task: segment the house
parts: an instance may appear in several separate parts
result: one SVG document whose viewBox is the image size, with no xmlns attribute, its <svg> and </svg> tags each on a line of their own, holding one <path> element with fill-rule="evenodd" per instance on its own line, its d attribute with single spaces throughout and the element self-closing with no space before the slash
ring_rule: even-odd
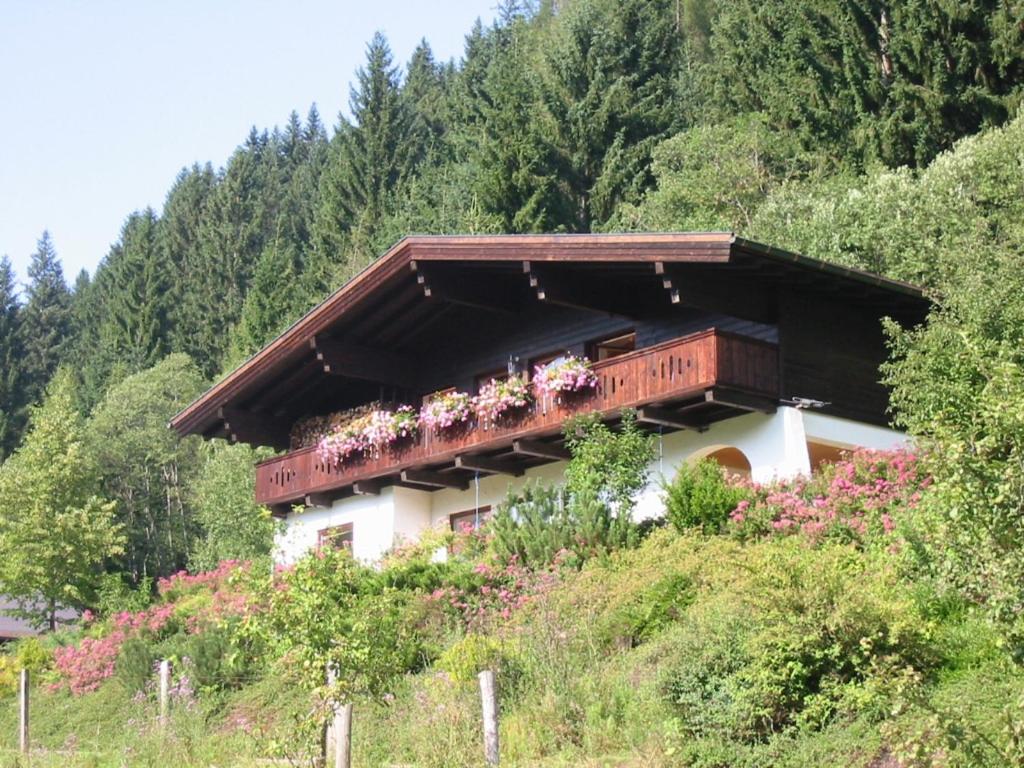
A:
<svg viewBox="0 0 1024 768">
<path fill-rule="evenodd" d="M 905 325 L 922 322 L 929 303 L 914 286 L 792 254 L 723 233 L 407 237 L 175 417 L 171 426 L 179 433 L 276 447 L 281 453 L 256 467 L 256 498 L 288 523 L 278 545 L 284 563 L 327 541 L 349 545 L 356 557 L 371 560 L 430 526 L 473 522 L 505 496 L 510 484 L 559 479 L 567 456 L 561 426 L 574 413 L 595 411 L 611 422 L 627 407 L 658 437 L 654 476 L 669 476 L 680 463 L 707 455 L 758 481 L 801 474 L 853 447 L 891 448 L 904 439 L 887 426 L 887 395 L 877 371 L 886 354 L 881 319 L 887 316 Z M 332 454 L 316 446 L 317 425 L 351 423 L 370 402 L 413 411 L 447 393 L 476 393 L 490 384 L 585 356 L 591 361 L 592 385 L 571 393 L 533 391 L 535 401 L 491 419 L 474 416 L 449 427 L 421 427 L 418 433 L 367 449 L 338 444 Z M 654 514 L 659 506 L 656 479 L 639 504 L 640 514 Z"/>
</svg>

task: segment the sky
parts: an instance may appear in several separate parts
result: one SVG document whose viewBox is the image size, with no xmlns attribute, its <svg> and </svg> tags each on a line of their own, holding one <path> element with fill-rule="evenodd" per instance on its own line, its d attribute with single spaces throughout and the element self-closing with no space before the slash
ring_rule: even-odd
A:
<svg viewBox="0 0 1024 768">
<path fill-rule="evenodd" d="M 406 63 L 419 40 L 426 37 L 439 61 L 461 57 L 464 39 L 475 19 L 493 20 L 497 0 L 334 0 L 173 0 L 63 0 L 0 0 L 0 253 L 9 255 L 23 284 L 29 259 L 44 228 L 50 231 L 70 283 L 83 267 L 92 272 L 115 240 L 128 213 L 150 206 L 159 211 L 179 169 L 199 161 L 221 166 L 253 125 L 262 129 L 284 124 L 292 108 L 303 117 L 315 101 L 325 124 L 334 127 L 340 110 L 347 110 L 349 86 L 365 56 L 365 45 L 377 29 L 388 37 L 397 63 Z"/>
</svg>

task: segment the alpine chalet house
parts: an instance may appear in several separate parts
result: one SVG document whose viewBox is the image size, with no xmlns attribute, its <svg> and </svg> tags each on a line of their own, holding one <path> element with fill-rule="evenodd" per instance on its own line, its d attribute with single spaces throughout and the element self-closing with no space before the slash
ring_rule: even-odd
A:
<svg viewBox="0 0 1024 768">
<path fill-rule="evenodd" d="M 256 467 L 256 500 L 287 521 L 277 549 L 282 563 L 324 544 L 350 546 L 356 558 L 371 561 L 431 526 L 473 524 L 505 496 L 510 484 L 559 480 L 568 456 L 562 440 L 563 423 L 573 414 L 595 412 L 612 423 L 628 408 L 657 436 L 658 455 L 639 514 L 655 514 L 660 506 L 658 481 L 684 462 L 707 456 L 756 480 L 797 475 L 854 447 L 891 448 L 903 437 L 886 426 L 887 395 L 877 373 L 885 354 L 881 317 L 912 325 L 923 320 L 929 303 L 914 286 L 795 255 L 723 233 L 407 237 L 173 419 L 177 433 L 221 437 L 281 451 Z"/>
</svg>

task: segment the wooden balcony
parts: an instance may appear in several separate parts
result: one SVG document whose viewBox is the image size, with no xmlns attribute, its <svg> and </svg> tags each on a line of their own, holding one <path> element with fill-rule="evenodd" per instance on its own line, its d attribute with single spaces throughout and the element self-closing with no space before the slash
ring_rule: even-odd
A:
<svg viewBox="0 0 1024 768">
<path fill-rule="evenodd" d="M 377 493 L 383 485 L 398 484 L 430 490 L 446 487 L 467 487 L 475 472 L 519 474 L 531 465 L 566 458 L 561 442 L 562 423 L 571 415 L 596 411 L 609 420 L 618 418 L 622 408 L 636 408 L 641 422 L 667 429 L 703 428 L 711 422 L 745 411 L 773 411 L 779 395 L 778 350 L 775 344 L 711 329 L 594 364 L 600 382 L 595 391 L 561 398 L 543 397 L 514 417 L 486 428 L 474 424 L 453 432 L 427 433 L 389 448 L 380 455 L 351 458 L 340 465 L 329 465 L 320 459 L 315 448 L 292 451 L 259 464 L 256 471 L 256 500 L 282 515 L 293 504 L 323 505 L 351 493 Z"/>
</svg>

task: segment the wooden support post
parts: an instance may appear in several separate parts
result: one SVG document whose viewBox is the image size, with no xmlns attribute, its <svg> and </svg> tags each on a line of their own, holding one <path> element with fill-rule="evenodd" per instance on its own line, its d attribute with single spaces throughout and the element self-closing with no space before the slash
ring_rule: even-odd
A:
<svg viewBox="0 0 1024 768">
<path fill-rule="evenodd" d="M 351 768 L 351 740 L 353 707 L 351 703 L 335 705 L 335 710 L 333 726 L 334 736 L 334 768 Z"/>
<path fill-rule="evenodd" d="M 30 750 L 29 727 L 29 692 L 30 674 L 27 669 L 20 670 L 19 689 L 19 711 L 20 715 L 19 724 L 19 746 L 21 754 L 28 755 Z"/>
<path fill-rule="evenodd" d="M 167 660 L 161 660 L 159 666 L 159 724 L 162 729 L 166 728 L 168 723 L 169 709 L 170 670 L 170 662 Z"/>
<path fill-rule="evenodd" d="M 465 491 L 469 486 L 468 480 L 453 475 L 424 470 L 405 470 L 400 473 L 400 478 L 403 483 L 439 488 L 453 488 Z"/>
<path fill-rule="evenodd" d="M 522 476 L 525 470 L 520 466 L 508 461 L 481 456 L 467 455 L 460 455 L 455 458 L 455 468 L 482 472 L 488 474 L 505 474 L 515 476 Z"/>
<path fill-rule="evenodd" d="M 540 442 L 535 440 L 520 439 L 513 441 L 513 451 L 518 454 L 540 458 L 554 461 L 571 459 L 571 455 L 568 449 L 553 444 Z"/>
<path fill-rule="evenodd" d="M 498 726 L 499 718 L 497 689 L 494 670 L 485 670 L 478 674 L 481 694 L 483 721 L 484 749 L 485 762 L 489 765 L 499 765 L 499 737 Z"/>
</svg>

